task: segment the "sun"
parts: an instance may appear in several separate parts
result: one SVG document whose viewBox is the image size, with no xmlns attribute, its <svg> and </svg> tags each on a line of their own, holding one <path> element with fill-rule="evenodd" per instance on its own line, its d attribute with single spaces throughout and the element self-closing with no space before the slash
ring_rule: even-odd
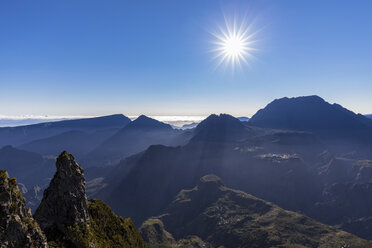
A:
<svg viewBox="0 0 372 248">
<path fill-rule="evenodd" d="M 243 53 L 244 51 L 244 43 L 241 37 L 228 37 L 224 42 L 222 45 L 224 53 L 228 54 L 228 56 L 231 56 L 236 57 Z"/>
<path fill-rule="evenodd" d="M 257 32 L 252 32 L 252 27 L 244 21 L 238 24 L 236 20 L 230 23 L 225 19 L 225 27 L 219 27 L 219 32 L 211 34 L 216 38 L 212 43 L 216 46 L 212 51 L 216 53 L 215 57 L 218 61 L 217 67 L 223 64 L 227 65 L 231 65 L 232 69 L 233 69 L 237 66 L 241 67 L 242 64 L 249 64 L 248 61 L 249 59 L 253 58 L 252 52 L 256 50 L 253 45 L 256 43 L 255 37 Z"/>
</svg>

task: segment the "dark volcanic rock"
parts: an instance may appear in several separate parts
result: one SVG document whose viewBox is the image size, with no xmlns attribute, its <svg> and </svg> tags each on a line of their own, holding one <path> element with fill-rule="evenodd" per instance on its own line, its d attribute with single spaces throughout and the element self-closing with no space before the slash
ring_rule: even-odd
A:
<svg viewBox="0 0 372 248">
<path fill-rule="evenodd" d="M 22 196 L 17 186 L 15 178 L 9 178 L 7 172 L 4 170 L 0 170 L 0 247 L 3 248 L 7 247 L 16 248 L 23 247 L 27 248 L 38 247 L 36 248 L 48 247 L 45 235 L 44 235 L 36 221 L 32 217 L 29 209 L 26 208 L 25 204 L 25 200 Z"/>
<path fill-rule="evenodd" d="M 43 199 L 35 213 L 34 217 L 43 229 L 53 227 L 57 227 L 60 231 L 65 232 L 65 227 L 77 224 L 90 222 L 88 213 L 87 200 L 85 189 L 85 180 L 82 167 L 75 162 L 74 157 L 66 152 L 64 152 L 57 158 L 57 171 L 48 188 L 44 191 L 44 195 Z"/>
</svg>

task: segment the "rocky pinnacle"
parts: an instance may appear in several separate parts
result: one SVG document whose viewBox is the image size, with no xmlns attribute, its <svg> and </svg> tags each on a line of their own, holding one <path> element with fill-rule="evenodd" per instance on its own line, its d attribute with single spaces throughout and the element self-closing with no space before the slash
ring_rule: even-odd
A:
<svg viewBox="0 0 372 248">
<path fill-rule="evenodd" d="M 57 171 L 48 188 L 44 192 L 43 200 L 35 212 L 34 217 L 40 225 L 42 229 L 55 228 L 64 233 L 66 227 L 78 224 L 85 223 L 89 224 L 90 222 L 88 213 L 87 200 L 85 189 L 85 181 L 83 169 L 80 165 L 76 163 L 73 156 L 65 151 L 57 158 L 56 167 L 57 165 Z"/>
</svg>

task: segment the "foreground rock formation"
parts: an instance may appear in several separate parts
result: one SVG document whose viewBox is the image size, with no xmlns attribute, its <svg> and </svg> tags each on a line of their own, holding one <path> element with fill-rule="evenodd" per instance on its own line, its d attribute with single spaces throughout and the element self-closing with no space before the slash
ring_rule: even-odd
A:
<svg viewBox="0 0 372 248">
<path fill-rule="evenodd" d="M 320 223 L 310 218 L 298 213 L 284 210 L 273 204 L 257 198 L 244 192 L 225 187 L 218 177 L 214 175 L 208 175 L 201 178 L 197 186 L 190 190 L 182 190 L 161 216 L 147 220 L 142 226 L 140 230 L 149 247 L 181 247 L 179 242 L 197 240 L 198 245 L 204 242 L 204 246 L 232 248 L 239 247 L 255 247 L 259 248 L 278 247 L 300 247 L 337 248 L 344 247 L 363 248 L 372 247 L 372 243 L 340 230 Z M 199 247 L 195 245 L 186 247 Z"/>
<path fill-rule="evenodd" d="M 0 247 L 3 248 L 17 248 L 21 247 L 26 248 L 44 248 L 48 247 L 46 238 L 36 221 L 32 217 L 29 209 L 26 208 L 25 204 L 25 200 L 22 196 L 20 191 L 17 186 L 15 178 L 10 178 L 5 170 L 0 170 Z"/>
<path fill-rule="evenodd" d="M 124 219 L 115 215 L 111 209 L 104 203 L 98 200 L 92 200 L 88 201 L 85 192 L 85 182 L 84 173 L 82 167 L 76 163 L 73 156 L 67 152 L 63 152 L 57 159 L 57 171 L 48 188 L 45 190 L 43 199 L 34 216 L 47 236 L 48 242 L 51 247 L 76 247 L 80 248 L 95 247 L 145 247 L 145 244 L 136 228 L 130 219 Z"/>
<path fill-rule="evenodd" d="M 72 155 L 64 152 L 57 158 L 56 167 L 57 165 L 57 170 L 48 188 L 44 192 L 43 200 L 37 209 L 34 215 L 35 218 L 40 225 L 42 229 L 50 229 L 54 228 L 58 229 L 62 232 L 66 232 L 68 226 L 77 225 L 84 223 L 89 224 L 90 222 L 88 212 L 87 199 L 85 191 L 85 180 L 82 167 L 76 163 Z"/>
</svg>

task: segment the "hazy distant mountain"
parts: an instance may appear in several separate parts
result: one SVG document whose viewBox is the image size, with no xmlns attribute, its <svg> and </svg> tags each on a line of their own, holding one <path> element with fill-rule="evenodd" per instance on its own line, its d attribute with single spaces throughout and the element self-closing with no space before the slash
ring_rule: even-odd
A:
<svg viewBox="0 0 372 248">
<path fill-rule="evenodd" d="M 110 164 L 116 164 L 122 159 L 126 157 L 142 151 L 146 149 L 151 145 L 157 144 L 170 145 L 181 145 L 186 143 L 190 137 L 183 130 L 176 130 L 171 127 L 171 125 L 163 123 L 143 115 L 141 115 L 136 119 L 110 137 L 88 154 L 84 160 L 84 163 L 88 166 L 102 166 Z"/>
<path fill-rule="evenodd" d="M 236 118 L 243 122 L 247 122 L 251 119 L 248 117 L 238 117 Z"/>
<path fill-rule="evenodd" d="M 264 127 L 287 129 L 304 130 L 331 132 L 336 132 L 344 130 L 372 130 L 372 121 L 361 115 L 348 110 L 337 104 L 330 104 L 317 96 L 304 96 L 306 97 L 287 98 L 283 98 L 275 100 L 267 105 L 264 109 L 259 110 L 250 120 L 249 123 L 253 125 Z"/>
<path fill-rule="evenodd" d="M 75 154 L 75 158 L 81 158 L 89 152 L 91 151 L 108 138 L 118 131 L 118 128 L 109 128 L 91 132 L 79 131 L 75 130 L 64 132 L 60 134 L 46 138 L 32 141 L 18 147 L 22 149 L 39 153 L 43 155 L 49 155 L 56 156 L 64 150 L 68 150 Z"/>
<path fill-rule="evenodd" d="M 180 128 L 185 130 L 186 129 L 192 129 L 196 127 L 198 127 L 196 126 L 200 123 L 194 122 L 189 124 L 185 124 Z"/>
<path fill-rule="evenodd" d="M 6 145 L 11 145 L 16 146 L 24 144 L 30 142 L 34 140 L 41 139 L 53 136 L 65 132 L 74 130 L 77 131 L 88 131 L 90 132 L 110 128 L 122 128 L 130 122 L 130 119 L 123 115 L 119 114 L 117 115 L 113 115 L 93 118 L 70 120 L 44 123 L 24 126 L 12 127 L 6 127 L 0 128 L 0 147 Z"/>
<path fill-rule="evenodd" d="M 201 178 L 197 185 L 192 190 L 183 190 L 176 196 L 174 201 L 169 205 L 159 217 L 147 220 L 142 226 L 140 230 L 143 237 L 148 244 L 149 248 L 162 247 L 172 247 L 181 242 L 192 242 L 205 243 L 202 247 L 224 247 L 228 248 L 243 247 L 258 247 L 262 248 L 275 247 L 325 247 L 329 248 L 350 247 L 370 247 L 372 243 L 332 227 L 324 225 L 301 214 L 284 210 L 275 205 L 257 198 L 242 191 L 235 190 L 225 187 L 219 178 L 214 175 L 208 175 Z M 167 236 L 163 235 L 169 232 Z"/>
<path fill-rule="evenodd" d="M 372 114 L 368 114 L 370 115 L 365 115 L 366 117 L 372 119 Z"/>
</svg>

